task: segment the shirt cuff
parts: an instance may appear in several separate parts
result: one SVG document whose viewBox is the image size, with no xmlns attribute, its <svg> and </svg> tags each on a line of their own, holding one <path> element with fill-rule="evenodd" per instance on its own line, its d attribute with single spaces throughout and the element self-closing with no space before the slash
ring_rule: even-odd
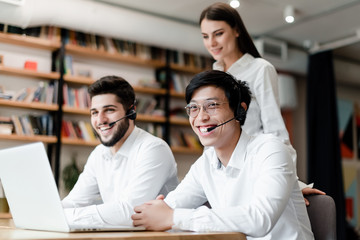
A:
<svg viewBox="0 0 360 240">
<path fill-rule="evenodd" d="M 313 188 L 314 183 L 308 184 L 306 184 L 300 181 L 298 181 L 300 189 L 301 190 L 303 190 L 305 188 Z"/>
<path fill-rule="evenodd" d="M 190 225 L 192 214 L 193 216 L 194 209 L 189 209 L 177 208 L 179 209 L 174 209 L 173 220 L 174 226 L 173 224 L 172 229 L 177 230 L 191 230 L 191 223 Z"/>
<path fill-rule="evenodd" d="M 101 218 L 97 210 L 97 209 L 96 205 L 90 205 L 92 206 L 77 208 L 68 208 L 64 209 L 65 214 L 68 222 L 69 224 L 80 225 L 102 225 L 105 223 L 104 222 Z"/>
</svg>

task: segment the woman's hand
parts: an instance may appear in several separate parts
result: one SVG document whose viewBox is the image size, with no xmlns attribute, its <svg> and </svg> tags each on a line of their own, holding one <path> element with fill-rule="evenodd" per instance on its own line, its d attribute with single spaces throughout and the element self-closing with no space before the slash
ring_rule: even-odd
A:
<svg viewBox="0 0 360 240">
<path fill-rule="evenodd" d="M 308 200 L 305 197 L 307 195 L 315 194 L 326 195 L 326 193 L 322 191 L 315 188 L 311 188 L 307 187 L 303 189 L 302 190 L 302 194 L 304 195 L 304 198 L 306 206 L 308 206 L 310 204 Z"/>
</svg>

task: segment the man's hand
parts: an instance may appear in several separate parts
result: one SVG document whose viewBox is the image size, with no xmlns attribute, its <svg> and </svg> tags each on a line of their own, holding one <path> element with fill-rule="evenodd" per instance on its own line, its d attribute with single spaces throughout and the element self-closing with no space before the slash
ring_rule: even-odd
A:
<svg viewBox="0 0 360 240">
<path fill-rule="evenodd" d="M 133 221 L 133 226 L 144 226 L 147 230 L 162 231 L 171 229 L 173 222 L 173 210 L 163 201 L 164 197 L 160 195 L 156 200 L 150 201 L 134 208 L 135 214 L 131 217 Z"/>
<path fill-rule="evenodd" d="M 308 206 L 310 204 L 308 200 L 305 197 L 305 195 L 315 194 L 326 195 L 326 193 L 322 191 L 315 188 L 311 188 L 307 187 L 307 188 L 302 189 L 302 193 L 304 196 L 304 198 L 306 206 Z"/>
</svg>

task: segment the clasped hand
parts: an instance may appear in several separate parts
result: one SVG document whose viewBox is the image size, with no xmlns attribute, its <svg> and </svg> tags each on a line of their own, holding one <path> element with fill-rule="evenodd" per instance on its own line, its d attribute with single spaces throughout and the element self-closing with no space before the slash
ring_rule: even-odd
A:
<svg viewBox="0 0 360 240">
<path fill-rule="evenodd" d="M 156 199 L 145 203 L 141 205 L 134 208 L 135 214 L 131 217 L 133 221 L 133 226 L 141 226 L 146 228 L 146 230 L 163 231 L 171 229 L 173 222 L 173 209 L 171 208 L 165 203 L 163 195 L 159 195 Z"/>
</svg>

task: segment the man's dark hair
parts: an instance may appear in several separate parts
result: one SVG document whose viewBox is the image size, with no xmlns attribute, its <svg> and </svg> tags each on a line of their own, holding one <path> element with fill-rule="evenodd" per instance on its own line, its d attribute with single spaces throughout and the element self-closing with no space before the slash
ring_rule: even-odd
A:
<svg viewBox="0 0 360 240">
<path fill-rule="evenodd" d="M 118 102 L 122 104 L 124 108 L 125 112 L 126 111 L 131 108 L 134 104 L 135 100 L 135 95 L 133 87 L 124 79 L 122 77 L 114 76 L 106 76 L 101 78 L 89 86 L 88 91 L 90 98 L 91 98 L 98 95 L 105 94 L 115 94 L 117 97 Z"/>
<path fill-rule="evenodd" d="M 247 106 L 248 110 L 251 100 L 251 93 L 246 83 L 242 81 L 236 79 L 231 75 L 225 72 L 216 70 L 211 70 L 209 71 L 205 71 L 198 74 L 193 77 L 186 89 L 186 102 L 189 103 L 195 90 L 205 86 L 212 86 L 220 88 L 224 90 L 226 98 L 228 99 L 230 108 L 234 111 L 234 115 L 239 122 L 240 120 L 240 125 L 244 124 L 246 117 L 246 111 L 240 106 L 241 102 L 244 102 Z"/>
</svg>

